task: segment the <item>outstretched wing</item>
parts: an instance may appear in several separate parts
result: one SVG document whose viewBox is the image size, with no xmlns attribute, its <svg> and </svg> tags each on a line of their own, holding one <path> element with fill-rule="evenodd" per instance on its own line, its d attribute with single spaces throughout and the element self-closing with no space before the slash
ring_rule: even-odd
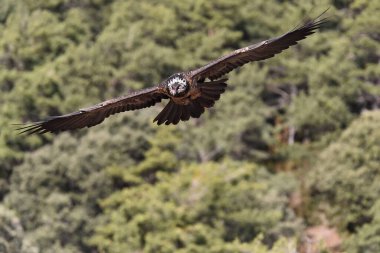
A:
<svg viewBox="0 0 380 253">
<path fill-rule="evenodd" d="M 37 133 L 42 134 L 48 132 L 56 133 L 62 131 L 77 129 L 87 127 L 91 127 L 101 123 L 106 118 L 113 114 L 133 110 L 140 109 L 152 106 L 163 99 L 168 98 L 159 86 L 145 89 L 117 98 L 111 99 L 90 107 L 79 110 L 79 111 L 64 115 L 51 117 L 44 121 L 36 122 L 17 129 L 24 133 L 30 134 Z"/>
<path fill-rule="evenodd" d="M 190 75 L 198 80 L 208 78 L 212 80 L 216 79 L 241 66 L 249 62 L 262 60 L 270 58 L 293 45 L 297 44 L 297 42 L 304 39 L 309 35 L 313 34 L 327 19 L 319 19 L 327 10 L 313 20 L 308 21 L 287 33 L 275 38 L 267 40 L 236 50 L 231 53 L 220 58 L 204 66 L 190 72 Z"/>
</svg>

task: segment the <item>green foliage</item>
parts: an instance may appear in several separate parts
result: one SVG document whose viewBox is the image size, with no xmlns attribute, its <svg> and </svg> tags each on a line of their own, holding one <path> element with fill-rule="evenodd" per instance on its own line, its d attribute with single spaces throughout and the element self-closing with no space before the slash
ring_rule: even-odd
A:
<svg viewBox="0 0 380 253">
<path fill-rule="evenodd" d="M 346 243 L 347 252 L 351 253 L 352 252 L 376 252 L 380 250 L 380 209 L 380 201 L 377 200 L 371 209 L 369 213 L 372 217 L 372 219 L 370 223 L 364 225 L 358 229 L 357 234 L 352 235 Z"/>
<path fill-rule="evenodd" d="M 140 133 L 127 127 L 113 137 L 112 128 L 99 130 L 82 138 L 75 138 L 67 134 L 63 134 L 56 139 L 52 145 L 39 149 L 25 158 L 25 163 L 13 170 L 10 192 L 7 196 L 6 201 L 7 205 L 18 212 L 21 224 L 25 229 L 27 238 L 37 245 L 40 251 L 47 252 L 80 252 L 88 250 L 85 242 L 96 223 L 96 217 L 99 212 L 98 200 L 108 195 L 116 188 L 110 177 L 107 177 L 104 168 L 109 164 L 115 163 L 126 166 L 142 158 L 144 149 L 149 145 L 145 139 L 147 133 L 142 125 Z M 121 120 L 112 123 L 116 125 L 123 124 Z M 133 125 L 133 119 L 129 123 Z"/>
<path fill-rule="evenodd" d="M 105 218 L 97 229 L 96 235 L 91 239 L 91 243 L 106 252 L 132 252 L 136 251 L 151 252 L 228 252 L 234 249 L 238 251 L 245 246 L 251 249 L 256 242 L 254 238 L 263 233 L 265 242 L 273 242 L 280 236 L 294 236 L 298 223 L 292 212 L 287 206 L 287 196 L 294 190 L 295 184 L 290 175 L 280 174 L 273 176 L 264 169 L 251 164 L 245 164 L 226 161 L 222 164 L 208 163 L 200 165 L 188 165 L 181 168 L 179 172 L 173 175 L 159 172 L 157 176 L 158 181 L 154 184 L 141 184 L 135 187 L 128 187 L 107 197 L 101 204 L 105 212 Z"/>
<path fill-rule="evenodd" d="M 338 227 L 348 252 L 376 252 L 379 239 L 378 188 L 376 184 L 378 157 L 379 112 L 361 113 L 380 108 L 379 27 L 380 1 L 364 0 L 315 1 L 187 0 L 28 0 L 22 1 L 2 0 L 0 6 L 0 201 L 0 246 L 15 252 L 128 252 L 135 250 L 146 252 L 283 252 L 285 248 L 295 252 L 295 242 L 282 237 L 298 237 L 304 226 L 319 222 L 318 217 L 325 215 L 329 223 Z M 270 60 L 248 65 L 231 73 L 226 92 L 217 103 L 200 118 L 181 123 L 174 127 L 156 127 L 151 121 L 163 105 L 111 117 L 101 125 L 87 130 L 53 136 L 18 136 L 12 124 L 40 120 L 48 116 L 66 113 L 133 90 L 153 85 L 177 71 L 190 70 L 235 49 L 283 33 L 296 26 L 303 18 L 315 16 L 329 6 L 329 23 L 316 34 Z M 301 192 L 300 206 L 289 207 L 289 197 L 294 191 Z"/>
<path fill-rule="evenodd" d="M 317 159 L 316 168 L 312 170 L 309 177 L 310 183 L 311 198 L 313 199 L 312 205 L 316 205 L 313 210 L 323 211 L 332 222 L 352 233 L 359 231 L 357 235 L 358 239 L 354 239 L 355 243 L 350 243 L 358 246 L 352 252 L 374 252 L 371 245 L 379 245 L 373 242 L 378 241 L 379 235 L 377 229 L 379 227 L 378 210 L 378 197 L 380 193 L 380 188 L 378 182 L 380 179 L 379 167 L 380 151 L 380 133 L 378 125 L 380 118 L 380 113 L 377 111 L 364 113 L 360 118 L 355 121 L 345 130 L 340 138 L 323 151 Z"/>
<path fill-rule="evenodd" d="M 38 252 L 37 247 L 30 242 L 24 235 L 25 232 L 22 226 L 19 218 L 14 211 L 10 210 L 4 206 L 0 204 L 0 252 L 10 252 L 31 253 Z"/>
<path fill-rule="evenodd" d="M 376 252 L 380 250 L 380 211 L 380 202 L 378 199 L 372 207 L 369 214 L 373 217 L 371 222 L 368 224 L 366 224 L 359 228 L 357 234 L 353 235 L 347 240 L 346 244 L 347 252 Z"/>
</svg>

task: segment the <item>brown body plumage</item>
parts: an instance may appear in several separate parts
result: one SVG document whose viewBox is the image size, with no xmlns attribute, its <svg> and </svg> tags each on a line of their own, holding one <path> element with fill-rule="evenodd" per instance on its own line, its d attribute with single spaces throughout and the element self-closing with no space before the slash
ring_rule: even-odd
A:
<svg viewBox="0 0 380 253">
<path fill-rule="evenodd" d="M 225 91 L 227 78 L 219 79 L 234 69 L 239 67 L 249 62 L 262 60 L 270 58 L 286 49 L 315 32 L 326 20 L 317 18 L 306 22 L 287 33 L 275 38 L 258 43 L 236 50 L 231 53 L 211 62 L 204 66 L 194 70 L 175 74 L 156 86 L 131 93 L 121 97 L 108 100 L 91 107 L 83 109 L 66 115 L 51 117 L 44 121 L 33 123 L 19 128 L 21 132 L 30 134 L 51 132 L 56 133 L 62 131 L 77 129 L 85 127 L 91 127 L 101 123 L 106 118 L 114 114 L 126 111 L 140 109 L 152 106 L 164 99 L 169 99 L 169 102 L 154 120 L 158 125 L 163 124 L 177 124 L 180 120 L 185 121 L 191 118 L 199 118 L 206 108 L 211 108 L 219 98 L 221 94 Z"/>
</svg>

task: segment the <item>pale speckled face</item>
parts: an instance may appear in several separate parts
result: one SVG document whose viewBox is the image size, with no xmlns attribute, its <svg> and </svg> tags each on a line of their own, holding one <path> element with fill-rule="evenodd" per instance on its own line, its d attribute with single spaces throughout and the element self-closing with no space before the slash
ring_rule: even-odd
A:
<svg viewBox="0 0 380 253">
<path fill-rule="evenodd" d="M 169 94 L 175 97 L 181 96 L 182 95 L 186 93 L 188 89 L 188 84 L 186 80 L 182 77 L 180 76 L 176 76 L 169 79 L 167 86 Z"/>
</svg>

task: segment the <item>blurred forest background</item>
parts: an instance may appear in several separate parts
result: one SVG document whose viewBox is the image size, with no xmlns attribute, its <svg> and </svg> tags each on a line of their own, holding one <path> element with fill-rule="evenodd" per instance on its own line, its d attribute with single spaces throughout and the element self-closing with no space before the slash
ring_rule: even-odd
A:
<svg viewBox="0 0 380 253">
<path fill-rule="evenodd" d="M 40 253 L 162 252 L 223 253 L 244 252 L 267 253 L 290 252 L 380 252 L 380 37 L 380 1 L 370 0 L 301 1 L 261 0 L 129 0 L 0 0 L 0 252 Z M 56 135 L 30 136 L 17 135 L 13 123 L 37 121 L 49 116 L 67 113 L 128 92 L 156 84 L 174 72 L 192 69 L 235 49 L 287 32 L 306 17 L 315 17 L 328 7 L 330 22 L 317 33 L 272 59 L 247 65 L 231 74 L 227 91 L 216 104 L 199 119 L 182 122 L 176 126 L 157 126 L 151 122 L 163 105 L 111 117 L 102 124 L 90 129 Z"/>
</svg>

